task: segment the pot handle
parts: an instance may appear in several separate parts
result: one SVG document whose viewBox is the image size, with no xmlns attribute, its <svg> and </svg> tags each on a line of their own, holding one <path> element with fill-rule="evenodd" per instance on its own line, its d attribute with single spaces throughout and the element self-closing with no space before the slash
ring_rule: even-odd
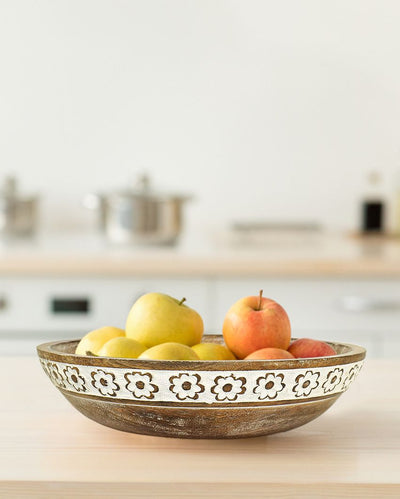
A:
<svg viewBox="0 0 400 499">
<path fill-rule="evenodd" d="M 102 202 L 102 196 L 99 195 L 94 193 L 89 193 L 84 196 L 84 197 L 82 201 L 83 206 L 88 209 L 91 210 L 96 210 L 100 209 Z"/>
</svg>

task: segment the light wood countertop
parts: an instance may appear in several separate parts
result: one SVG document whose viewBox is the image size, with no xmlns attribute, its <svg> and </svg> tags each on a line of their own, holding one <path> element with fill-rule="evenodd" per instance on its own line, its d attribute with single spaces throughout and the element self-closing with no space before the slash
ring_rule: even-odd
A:
<svg viewBox="0 0 400 499">
<path fill-rule="evenodd" d="M 267 497 L 351 497 L 376 498 L 400 496 L 400 401 L 398 394 L 400 383 L 400 361 L 366 360 L 363 370 L 353 384 L 326 413 L 305 426 L 282 434 L 241 440 L 183 440 L 151 437 L 119 432 L 92 422 L 76 411 L 51 384 L 44 373 L 37 358 L 31 357 L 0 358 L 0 377 L 2 381 L 0 423 L 0 498 L 26 497 L 50 498 L 83 497 L 170 497 L 256 498 Z"/>
<path fill-rule="evenodd" d="M 102 238 L 91 235 L 63 234 L 37 238 L 32 241 L 23 241 L 0 245 L 0 275 L 21 276 L 37 275 L 58 276 L 106 276 L 110 277 L 141 276 L 205 277 L 226 276 L 230 277 L 247 276 L 292 276 L 383 277 L 393 278 L 400 277 L 400 243 L 399 239 L 360 238 L 337 234 L 321 234 L 308 239 L 292 239 L 284 241 L 271 241 L 257 245 L 241 244 L 202 237 L 187 238 L 175 248 L 122 246 L 111 245 Z"/>
</svg>

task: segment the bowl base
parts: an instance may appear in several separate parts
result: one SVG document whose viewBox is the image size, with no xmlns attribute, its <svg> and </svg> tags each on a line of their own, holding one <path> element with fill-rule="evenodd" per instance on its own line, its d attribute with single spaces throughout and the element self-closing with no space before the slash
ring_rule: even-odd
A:
<svg viewBox="0 0 400 499">
<path fill-rule="evenodd" d="M 291 403 L 270 405 L 231 407 L 182 407 L 163 405 L 140 405 L 133 403 L 100 400 L 93 398 L 84 397 L 62 390 L 63 394 L 73 406 L 85 416 L 103 425 L 122 431 L 139 434 L 175 438 L 198 439 L 223 439 L 246 438 L 272 434 L 297 428 L 313 420 L 323 413 L 336 401 L 340 394 L 333 395 L 322 399 L 308 400 L 301 403 Z"/>
</svg>

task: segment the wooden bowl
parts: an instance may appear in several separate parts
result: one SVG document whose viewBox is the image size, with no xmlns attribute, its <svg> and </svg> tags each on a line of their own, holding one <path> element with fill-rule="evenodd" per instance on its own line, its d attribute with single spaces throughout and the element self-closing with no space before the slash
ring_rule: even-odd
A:
<svg viewBox="0 0 400 499">
<path fill-rule="evenodd" d="M 354 345 L 328 342 L 337 352 L 337 356 L 304 359 L 276 360 L 194 361 L 161 361 L 74 355 L 78 341 L 58 341 L 39 345 L 37 351 L 44 370 L 52 382 L 77 410 L 86 416 L 101 424 L 123 431 L 158 436 L 186 438 L 231 438 L 250 437 L 286 431 L 304 425 L 326 411 L 349 386 L 361 369 L 366 352 L 364 348 Z M 207 341 L 222 341 L 222 337 L 207 335 Z"/>
</svg>

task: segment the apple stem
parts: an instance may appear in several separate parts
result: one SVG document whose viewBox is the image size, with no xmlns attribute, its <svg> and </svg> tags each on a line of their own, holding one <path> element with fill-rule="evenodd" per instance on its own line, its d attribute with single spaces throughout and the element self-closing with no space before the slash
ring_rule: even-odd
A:
<svg viewBox="0 0 400 499">
<path fill-rule="evenodd" d="M 179 303 L 179 305 L 182 305 L 186 300 L 185 296 L 184 299 L 183 297 Z"/>
<path fill-rule="evenodd" d="M 259 302 L 257 310 L 261 310 L 262 299 L 263 291 L 264 290 L 260 290 L 259 295 Z"/>
</svg>

